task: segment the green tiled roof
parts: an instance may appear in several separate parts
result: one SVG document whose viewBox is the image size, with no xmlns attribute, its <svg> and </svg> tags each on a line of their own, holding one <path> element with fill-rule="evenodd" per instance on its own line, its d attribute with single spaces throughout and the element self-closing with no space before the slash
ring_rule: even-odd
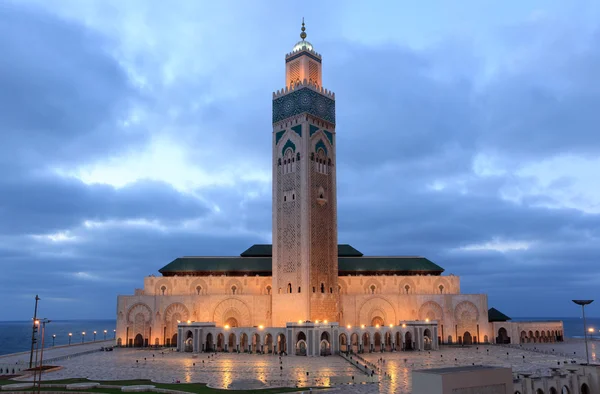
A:
<svg viewBox="0 0 600 394">
<path fill-rule="evenodd" d="M 179 257 L 158 271 L 166 276 L 177 275 L 204 275 L 209 273 L 231 275 L 255 275 L 270 276 L 272 272 L 272 246 L 268 244 L 255 244 L 242 253 L 239 257 Z M 408 275 L 422 274 L 439 275 L 443 272 L 443 268 L 423 257 L 401 256 L 387 256 L 383 257 L 371 256 L 365 256 L 349 244 L 338 245 L 338 270 L 340 275 L 359 274 L 369 275 L 373 274 Z"/>
<path fill-rule="evenodd" d="M 338 270 L 340 275 L 354 273 L 359 274 L 376 273 L 385 274 L 383 273 L 394 274 L 409 273 L 413 274 L 417 273 L 430 274 L 441 274 L 444 270 L 443 268 L 423 257 L 409 256 L 364 256 L 362 257 L 338 257 Z"/>
<path fill-rule="evenodd" d="M 272 257 L 272 244 L 255 244 L 240 254 L 240 256 L 245 257 Z"/>
<path fill-rule="evenodd" d="M 272 244 L 255 244 L 240 254 L 240 256 L 245 257 L 272 257 Z M 364 255 L 352 246 L 348 244 L 339 244 L 338 247 L 338 256 L 351 257 L 359 257 Z"/>
<path fill-rule="evenodd" d="M 270 256 L 268 257 L 179 257 L 158 271 L 163 274 L 188 274 L 204 272 L 211 272 L 223 274 L 234 273 L 244 273 L 261 274 L 267 276 L 271 276 L 272 266 L 272 260 Z"/>
<path fill-rule="evenodd" d="M 504 322 L 510 320 L 511 320 L 511 318 L 494 308 L 490 308 L 488 312 L 488 321 L 491 322 Z"/>
</svg>

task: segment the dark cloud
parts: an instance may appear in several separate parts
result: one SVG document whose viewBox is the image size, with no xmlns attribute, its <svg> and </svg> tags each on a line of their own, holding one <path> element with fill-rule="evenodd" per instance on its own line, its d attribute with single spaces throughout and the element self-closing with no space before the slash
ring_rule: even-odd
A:
<svg viewBox="0 0 600 394">
<path fill-rule="evenodd" d="M 0 13 L 0 129 L 0 171 L 0 258 L 6 275 L 0 276 L 0 299 L 11 298 L 17 310 L 27 310 L 36 291 L 55 301 L 49 308 L 59 317 L 113 317 L 116 294 L 131 294 L 147 276 L 181 255 L 237 255 L 253 243 L 267 242 L 271 226 L 271 189 L 262 182 L 246 180 L 227 185 L 201 187 L 186 195 L 166 183 L 142 181 L 117 189 L 107 185 L 91 185 L 48 173 L 56 163 L 87 163 L 145 143 L 145 129 L 164 132 L 187 148 L 192 162 L 208 171 L 271 171 L 271 91 L 281 87 L 282 55 L 276 46 L 262 46 L 258 52 L 243 48 L 243 59 L 219 65 L 219 76 L 198 78 L 193 72 L 169 86 L 153 79 L 150 100 L 132 86 L 123 67 L 110 55 L 112 42 L 80 25 L 23 7 L 5 6 Z M 600 217 L 576 210 L 544 208 L 557 202 L 535 191 L 539 181 L 533 176 L 500 175 L 481 178 L 474 173 L 473 164 L 478 154 L 496 154 L 512 165 L 535 162 L 559 153 L 598 155 L 598 146 L 591 127 L 597 123 L 594 107 L 599 89 L 594 75 L 600 54 L 597 40 L 576 53 L 560 43 L 550 57 L 540 56 L 553 48 L 546 45 L 521 68 L 501 68 L 482 78 L 486 64 L 468 43 L 450 41 L 422 51 L 389 44 L 370 46 L 337 39 L 317 47 L 324 55 L 324 81 L 337 95 L 339 242 L 349 243 L 369 255 L 424 255 L 461 278 L 464 293 L 488 292 L 490 303 L 509 315 L 577 315 L 567 300 L 594 295 L 600 273 L 597 266 Z M 529 243 L 529 249 L 505 251 L 463 250 L 468 246 L 494 241 Z M 123 128 L 121 122 L 135 105 L 146 105 L 146 118 L 134 127 Z M 508 202 L 499 196 L 506 187 L 526 192 L 520 203 Z M 65 230 L 72 239 L 57 241 L 35 236 Z M 563 178 L 551 186 L 565 188 L 572 186 L 572 179 Z M 91 229 L 82 225 L 85 221 L 109 222 Z M 135 67 L 144 68 L 145 60 L 140 58 Z M 438 191 L 431 187 L 436 181 L 443 185 Z M 152 62 L 155 77 L 160 65 Z M 15 319 L 29 316 L 15 312 Z M 507 38 L 511 43 L 522 35 Z"/>
<path fill-rule="evenodd" d="M 44 12 L 8 2 L 2 5 L 0 11 L 0 105 L 0 157 L 5 166 L 13 170 L 57 162 L 75 162 L 84 157 L 88 159 L 108 154 L 140 139 L 142 134 L 134 127 L 126 129 L 121 126 L 135 102 L 141 103 L 141 96 L 129 83 L 126 73 L 110 54 L 111 42 L 79 24 L 56 17 Z"/>
<path fill-rule="evenodd" d="M 112 186 L 99 184 L 87 185 L 76 179 L 47 175 L 43 176 L 29 176 L 0 181 L 0 234 L 43 234 L 67 230 L 81 225 L 85 221 L 140 220 L 157 221 L 163 225 L 167 225 L 184 220 L 205 216 L 210 211 L 205 203 L 188 194 L 181 194 L 168 185 L 161 182 L 140 181 L 115 190 Z"/>
</svg>

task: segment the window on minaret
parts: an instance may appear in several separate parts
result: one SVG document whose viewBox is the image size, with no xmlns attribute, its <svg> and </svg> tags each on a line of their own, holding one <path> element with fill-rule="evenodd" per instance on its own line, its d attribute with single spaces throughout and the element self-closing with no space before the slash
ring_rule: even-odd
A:
<svg viewBox="0 0 600 394">
<path fill-rule="evenodd" d="M 166 289 L 165 285 L 164 287 L 163 285 L 161 288 L 161 294 L 164 295 L 165 295 Z"/>
<path fill-rule="evenodd" d="M 409 285 L 405 285 L 405 287 L 404 287 L 407 295 L 408 293 L 409 295 L 410 287 Z"/>
<path fill-rule="evenodd" d="M 202 290 L 202 287 L 201 286 L 197 286 L 196 289 L 197 295 L 200 295 Z"/>
<path fill-rule="evenodd" d="M 316 155 L 315 161 L 315 165 L 316 171 L 323 174 L 327 174 L 328 173 L 327 158 L 324 150 L 322 148 L 320 149 L 319 149 Z"/>
<path fill-rule="evenodd" d="M 313 293 L 316 293 L 316 287 L 313 286 Z"/>
<path fill-rule="evenodd" d="M 284 166 L 283 164 L 283 174 L 294 172 L 294 162 L 295 162 L 293 149 L 289 148 L 285 151 L 283 159 Z"/>
<path fill-rule="evenodd" d="M 291 283 L 288 283 L 288 293 L 292 293 L 292 287 Z"/>
<path fill-rule="evenodd" d="M 232 294 L 234 294 L 235 296 L 237 288 L 236 286 L 232 286 L 231 288 Z"/>
<path fill-rule="evenodd" d="M 439 285 L 440 294 L 443 294 L 444 287 L 443 285 Z"/>
<path fill-rule="evenodd" d="M 301 293 L 301 287 L 298 287 L 298 293 Z"/>
<path fill-rule="evenodd" d="M 266 291 L 267 289 L 267 294 L 270 295 L 271 293 L 271 286 L 267 286 Z"/>
<path fill-rule="evenodd" d="M 321 293 L 325 293 L 325 288 L 323 283 L 321 283 Z"/>
<path fill-rule="evenodd" d="M 371 294 L 375 294 L 376 286 L 374 285 L 372 285 L 370 286 Z"/>
</svg>

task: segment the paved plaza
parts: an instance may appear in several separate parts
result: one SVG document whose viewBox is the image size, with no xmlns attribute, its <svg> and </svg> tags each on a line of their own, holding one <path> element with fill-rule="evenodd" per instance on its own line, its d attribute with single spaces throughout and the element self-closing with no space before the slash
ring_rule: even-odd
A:
<svg viewBox="0 0 600 394">
<path fill-rule="evenodd" d="M 283 386 L 343 386 L 343 391 L 350 393 L 410 393 L 412 370 L 416 369 L 471 365 L 488 365 L 512 367 L 514 372 L 526 372 L 536 374 L 550 374 L 550 368 L 571 360 L 564 356 L 523 349 L 494 346 L 444 347 L 440 351 L 381 353 L 362 354 L 363 358 L 379 367 L 379 377 L 373 377 L 381 382 L 347 385 L 355 375 L 355 381 L 370 379 L 341 357 L 337 356 L 311 358 L 286 356 L 280 358 L 272 355 L 232 354 L 221 353 L 214 355 L 156 351 L 147 349 L 116 349 L 112 352 L 99 352 L 78 356 L 63 360 L 59 363 L 63 369 L 45 374 L 44 380 L 79 377 L 98 380 L 150 379 L 157 382 L 170 383 L 178 380 L 183 383 L 196 382 L 206 383 L 215 388 L 239 388 L 240 382 L 255 382 L 264 387 Z M 579 356 L 580 342 L 560 345 L 560 352 L 567 353 L 577 346 Z M 549 344 L 541 346 L 552 352 Z M 597 342 L 592 345 L 594 356 Z M 552 344 L 558 353 L 557 344 Z"/>
</svg>

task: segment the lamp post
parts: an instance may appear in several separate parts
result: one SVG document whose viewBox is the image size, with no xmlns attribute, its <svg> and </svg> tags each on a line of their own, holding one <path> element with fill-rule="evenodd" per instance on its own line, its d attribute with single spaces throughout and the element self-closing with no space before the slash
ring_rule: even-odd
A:
<svg viewBox="0 0 600 394">
<path fill-rule="evenodd" d="M 69 340 L 69 347 L 71 345 L 72 333 L 70 333 L 68 334 Z"/>
<path fill-rule="evenodd" d="M 589 329 L 588 327 L 588 331 L 590 334 L 590 339 L 593 340 L 593 334 L 595 330 L 593 329 L 595 328 L 590 327 Z"/>
<path fill-rule="evenodd" d="M 86 332 L 82 332 L 82 345 L 84 343 L 85 333 Z"/>
<path fill-rule="evenodd" d="M 93 335 L 94 337 L 93 341 L 95 342 L 96 341 L 96 337 L 97 331 L 93 331 Z"/>
<path fill-rule="evenodd" d="M 53 334 L 52 337 L 53 342 L 52 343 L 52 347 L 56 346 L 55 345 L 55 342 L 56 334 Z"/>
<path fill-rule="evenodd" d="M 580 305 L 581 305 L 582 309 L 583 320 L 584 328 L 584 333 L 586 352 L 587 363 L 589 366 L 589 354 L 587 340 L 587 331 L 586 327 L 585 310 L 585 305 L 587 305 L 591 304 L 594 300 L 572 300 L 575 304 Z"/>
<path fill-rule="evenodd" d="M 29 368 L 32 368 L 34 348 L 37 341 L 36 336 L 37 331 L 38 327 L 37 318 L 37 313 L 38 301 L 41 300 L 38 296 L 37 294 L 35 297 L 35 306 L 33 320 L 32 332 L 31 347 L 30 357 L 29 364 Z"/>
<path fill-rule="evenodd" d="M 116 339 L 116 329 L 113 329 L 113 333 L 114 335 L 113 339 Z"/>
<path fill-rule="evenodd" d="M 107 330 L 104 330 L 103 332 L 104 336 L 104 340 L 106 341 Z"/>
<path fill-rule="evenodd" d="M 51 322 L 52 321 L 45 318 L 42 319 L 39 319 L 39 322 L 41 322 L 42 330 L 41 329 L 42 340 L 41 349 L 40 362 L 39 366 L 34 373 L 34 383 L 35 381 L 35 374 L 37 371 L 38 368 L 39 370 L 39 375 L 37 385 L 37 390 L 38 394 L 39 394 L 41 386 L 42 372 L 43 362 L 44 346 L 45 330 L 45 326 L 46 324 Z"/>
</svg>

